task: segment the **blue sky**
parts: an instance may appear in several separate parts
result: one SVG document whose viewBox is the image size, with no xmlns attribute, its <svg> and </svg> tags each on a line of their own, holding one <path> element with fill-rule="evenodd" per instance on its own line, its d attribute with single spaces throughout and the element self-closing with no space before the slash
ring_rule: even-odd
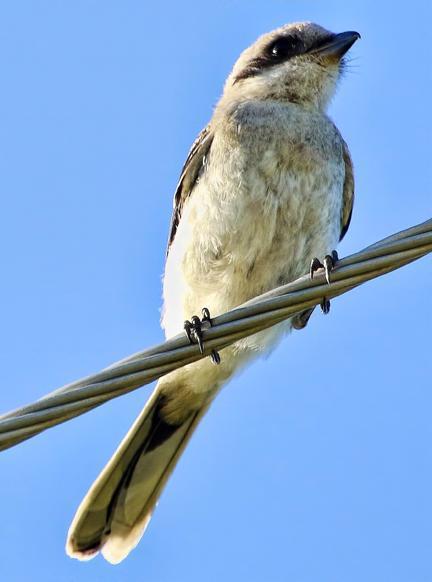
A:
<svg viewBox="0 0 432 582">
<path fill-rule="evenodd" d="M 0 8 L 0 174 L 1 178 L 0 253 L 1 260 L 0 407 L 4 412 L 160 340 L 159 313 L 164 254 L 173 190 L 189 145 L 210 116 L 224 80 L 239 53 L 260 34 L 291 20 L 313 20 L 335 31 L 357 29 L 363 37 L 353 50 L 351 66 L 330 111 L 350 146 L 356 168 L 357 199 L 351 228 L 339 251 L 345 255 L 398 230 L 431 217 L 431 4 L 426 0 L 406 3 L 293 0 L 147 3 L 85 0 L 33 2 L 3 2 Z M 432 421 L 430 334 L 431 261 L 430 257 L 335 300 L 329 317 L 316 313 L 307 329 L 286 339 L 272 356 L 248 369 L 222 392 L 201 426 L 168 485 L 144 539 L 125 562 L 114 568 L 99 558 L 85 565 L 68 559 L 64 552 L 65 535 L 76 507 L 149 395 L 148 386 L 1 454 L 0 573 L 2 580 L 56 582 L 145 580 L 151 582 L 237 581 L 260 582 L 429 582 L 432 578 Z"/>
</svg>

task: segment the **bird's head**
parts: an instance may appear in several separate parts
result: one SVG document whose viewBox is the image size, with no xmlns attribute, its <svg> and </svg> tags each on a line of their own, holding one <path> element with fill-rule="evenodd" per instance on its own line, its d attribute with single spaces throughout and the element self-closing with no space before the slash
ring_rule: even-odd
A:
<svg viewBox="0 0 432 582">
<path fill-rule="evenodd" d="M 306 22 L 286 25 L 261 37 L 241 54 L 226 82 L 224 96 L 230 99 L 250 99 L 288 101 L 312 108 L 324 110 L 333 95 L 344 63 L 344 56 L 354 43 L 360 37 L 359 33 L 352 31 L 335 34 L 313 23 Z"/>
</svg>

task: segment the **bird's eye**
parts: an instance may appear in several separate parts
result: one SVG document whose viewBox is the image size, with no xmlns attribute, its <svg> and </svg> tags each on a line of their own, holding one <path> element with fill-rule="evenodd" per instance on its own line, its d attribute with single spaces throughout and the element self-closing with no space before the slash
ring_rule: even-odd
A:
<svg viewBox="0 0 432 582">
<path fill-rule="evenodd" d="M 299 39 L 293 36 L 286 36 L 280 38 L 271 44 L 269 48 L 269 53 L 272 58 L 277 60 L 291 57 L 301 52 L 301 43 Z"/>
</svg>

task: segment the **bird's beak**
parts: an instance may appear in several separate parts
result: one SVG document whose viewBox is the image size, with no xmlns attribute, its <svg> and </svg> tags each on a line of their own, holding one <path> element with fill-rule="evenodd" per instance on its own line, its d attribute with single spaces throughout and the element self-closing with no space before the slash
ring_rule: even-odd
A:
<svg viewBox="0 0 432 582">
<path fill-rule="evenodd" d="M 332 38 L 324 43 L 320 46 L 316 47 L 309 52 L 314 54 L 332 59 L 340 60 L 358 39 L 361 38 L 360 33 L 353 31 L 348 31 L 336 35 Z"/>
</svg>

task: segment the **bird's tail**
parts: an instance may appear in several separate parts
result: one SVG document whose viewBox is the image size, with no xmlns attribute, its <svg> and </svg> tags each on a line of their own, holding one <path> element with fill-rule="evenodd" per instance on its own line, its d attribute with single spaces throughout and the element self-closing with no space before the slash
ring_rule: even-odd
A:
<svg viewBox="0 0 432 582">
<path fill-rule="evenodd" d="M 140 540 L 149 522 L 158 499 L 167 480 L 193 432 L 208 407 L 204 406 L 199 410 L 194 412 L 179 425 L 168 424 L 162 417 L 161 410 L 164 399 L 157 387 L 143 410 L 123 440 L 115 453 L 92 486 L 79 507 L 69 530 L 66 548 L 68 555 L 84 561 L 93 557 L 100 551 L 107 560 L 114 564 L 124 559 Z"/>
</svg>

